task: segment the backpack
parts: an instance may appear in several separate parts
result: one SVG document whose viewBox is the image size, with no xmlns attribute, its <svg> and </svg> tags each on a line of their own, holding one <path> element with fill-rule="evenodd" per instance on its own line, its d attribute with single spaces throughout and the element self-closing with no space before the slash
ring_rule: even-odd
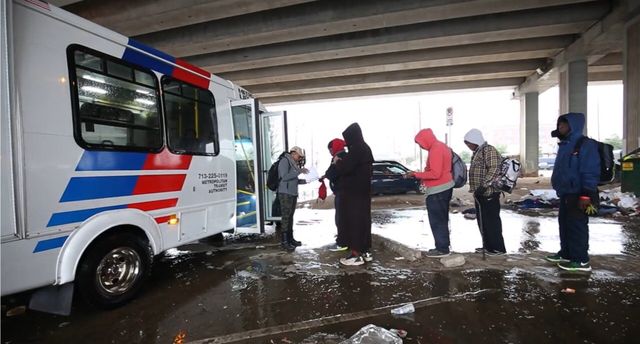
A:
<svg viewBox="0 0 640 344">
<path fill-rule="evenodd" d="M 577 142 L 574 148 L 574 153 L 579 155 L 580 150 L 582 145 L 584 141 L 589 140 L 593 141 L 597 144 L 600 162 L 600 170 L 599 185 L 610 183 L 614 177 L 614 167 L 615 161 L 613 151 L 613 146 L 590 138 L 583 135 Z"/>
<path fill-rule="evenodd" d="M 517 180 L 520 174 L 521 166 L 520 162 L 518 160 L 506 157 L 502 160 L 500 169 L 500 173 L 494 179 L 491 184 L 494 188 L 504 192 L 511 193 L 516 186 Z"/>
<path fill-rule="evenodd" d="M 278 171 L 278 166 L 285 153 L 283 152 L 278 158 L 271 166 L 268 171 L 267 176 L 266 185 L 268 189 L 275 192 L 278 188 L 280 181 L 280 179 Z"/>
<path fill-rule="evenodd" d="M 467 169 L 466 165 L 462 159 L 451 149 L 452 157 L 452 165 L 451 169 L 454 183 L 454 188 L 460 188 L 467 184 Z"/>
</svg>

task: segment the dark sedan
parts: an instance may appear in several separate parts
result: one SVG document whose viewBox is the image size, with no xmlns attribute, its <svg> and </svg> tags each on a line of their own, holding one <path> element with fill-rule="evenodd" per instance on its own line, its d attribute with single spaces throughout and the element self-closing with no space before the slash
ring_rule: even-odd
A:
<svg viewBox="0 0 640 344">
<path fill-rule="evenodd" d="M 417 178 L 404 178 L 405 174 L 410 171 L 407 167 L 395 161 L 375 161 L 373 164 L 372 189 L 372 194 L 397 194 L 411 192 L 421 193 L 420 182 Z"/>
</svg>

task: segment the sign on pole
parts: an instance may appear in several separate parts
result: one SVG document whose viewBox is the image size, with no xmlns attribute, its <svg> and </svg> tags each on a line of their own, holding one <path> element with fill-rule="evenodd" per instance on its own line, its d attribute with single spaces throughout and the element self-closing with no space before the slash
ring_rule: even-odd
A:
<svg viewBox="0 0 640 344">
<path fill-rule="evenodd" d="M 448 107 L 446 110 L 446 125 L 448 126 L 452 126 L 453 124 L 453 109 L 452 107 Z"/>
</svg>

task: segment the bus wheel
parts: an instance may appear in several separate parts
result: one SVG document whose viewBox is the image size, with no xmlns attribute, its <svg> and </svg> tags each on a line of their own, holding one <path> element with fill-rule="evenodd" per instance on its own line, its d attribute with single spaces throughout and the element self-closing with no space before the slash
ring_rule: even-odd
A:
<svg viewBox="0 0 640 344">
<path fill-rule="evenodd" d="M 80 263 L 78 270 L 77 282 L 80 292 L 88 303 L 97 307 L 108 309 L 115 308 L 128 302 L 138 293 L 151 271 L 152 259 L 151 249 L 146 241 L 131 233 L 114 233 L 98 241 L 90 246 L 85 253 Z"/>
</svg>

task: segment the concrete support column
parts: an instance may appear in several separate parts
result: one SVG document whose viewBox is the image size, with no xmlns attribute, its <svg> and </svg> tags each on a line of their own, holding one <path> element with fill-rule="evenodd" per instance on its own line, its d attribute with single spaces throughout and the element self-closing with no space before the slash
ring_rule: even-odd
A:
<svg viewBox="0 0 640 344">
<path fill-rule="evenodd" d="M 624 61 L 624 101 L 623 124 L 623 149 L 625 153 L 631 152 L 640 146 L 640 15 L 629 21 L 625 28 L 624 47 L 623 57 Z"/>
<path fill-rule="evenodd" d="M 559 83 L 560 101 L 560 115 L 569 112 L 575 112 L 582 113 L 587 117 L 587 95 L 588 73 L 588 65 L 586 60 L 576 60 L 568 63 L 564 69 L 560 73 Z M 585 120 L 584 134 L 587 134 L 587 126 Z"/>
<path fill-rule="evenodd" d="M 539 135 L 538 92 L 525 93 L 520 99 L 520 161 L 522 165 L 524 176 L 537 176 L 538 174 Z"/>
</svg>

